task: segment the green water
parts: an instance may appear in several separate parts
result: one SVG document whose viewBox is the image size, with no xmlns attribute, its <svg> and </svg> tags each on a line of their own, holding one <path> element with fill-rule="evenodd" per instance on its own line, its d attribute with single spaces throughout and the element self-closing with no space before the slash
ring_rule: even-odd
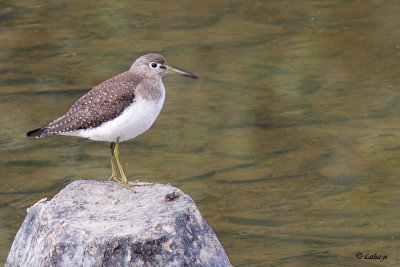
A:
<svg viewBox="0 0 400 267">
<path fill-rule="evenodd" d="M 50 198 L 75 179 L 107 179 L 110 175 L 108 144 L 71 137 L 55 136 L 37 140 L 24 138 L 24 133 L 59 116 L 86 91 L 102 81 L 128 69 L 135 58 L 150 51 L 163 54 L 171 65 L 199 75 L 199 81 L 171 75 L 164 78 L 167 94 L 165 105 L 154 126 L 142 136 L 121 145 L 121 156 L 129 178 L 176 185 L 193 197 L 206 219 L 215 230 L 234 266 L 400 266 L 400 78 L 400 3 L 393 1 L 121 1 L 5 1 L 0 5 L 0 264 L 4 263 L 13 239 L 29 207 L 44 196 Z M 386 255 L 386 260 L 356 259 L 356 252 Z"/>
</svg>

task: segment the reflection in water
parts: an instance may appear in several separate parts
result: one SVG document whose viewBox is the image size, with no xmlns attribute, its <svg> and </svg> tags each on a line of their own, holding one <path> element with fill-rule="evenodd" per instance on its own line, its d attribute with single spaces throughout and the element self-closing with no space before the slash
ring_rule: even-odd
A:
<svg viewBox="0 0 400 267">
<path fill-rule="evenodd" d="M 166 76 L 167 99 L 163 110 L 151 131 L 121 147 L 122 157 L 127 165 L 128 177 L 176 185 L 192 196 L 207 220 L 215 230 L 235 266 L 343 266 L 373 264 L 380 261 L 356 260 L 356 252 L 388 254 L 388 258 L 380 264 L 398 265 L 399 226 L 398 218 L 400 160 L 399 123 L 400 101 L 398 76 L 400 43 L 398 28 L 400 6 L 397 2 L 321 1 L 250 1 L 194 3 L 176 1 L 160 2 L 85 2 L 81 3 L 59 2 L 5 1 L 1 10 L 0 61 L 0 177 L 1 181 L 0 222 L 0 259 L 3 263 L 14 236 L 26 213 L 25 208 L 45 196 L 51 197 L 71 181 L 81 178 L 104 179 L 110 177 L 107 144 L 68 137 L 54 137 L 41 140 L 28 140 L 22 137 L 26 131 L 63 113 L 78 97 L 98 83 L 127 69 L 136 57 L 147 52 L 157 52 L 165 55 L 171 65 L 183 66 L 202 77 L 196 84 L 179 77 Z"/>
</svg>

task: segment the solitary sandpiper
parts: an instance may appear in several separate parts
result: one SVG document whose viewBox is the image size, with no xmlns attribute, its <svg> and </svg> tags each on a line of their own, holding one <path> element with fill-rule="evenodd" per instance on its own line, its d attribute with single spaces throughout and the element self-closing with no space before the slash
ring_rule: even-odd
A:
<svg viewBox="0 0 400 267">
<path fill-rule="evenodd" d="M 95 87 L 79 99 L 60 117 L 40 128 L 30 131 L 25 135 L 38 138 L 53 135 L 65 135 L 82 137 L 97 141 L 106 141 L 110 143 L 112 175 L 109 180 L 115 180 L 128 187 L 140 184 L 135 182 L 128 182 L 119 158 L 119 142 L 125 141 L 134 138 L 148 130 L 154 122 L 161 111 L 165 98 L 165 88 L 161 79 L 170 71 L 191 78 L 198 79 L 193 74 L 168 66 L 165 58 L 158 54 L 147 54 L 138 58 L 132 65 L 129 70 L 103 82 Z"/>
</svg>

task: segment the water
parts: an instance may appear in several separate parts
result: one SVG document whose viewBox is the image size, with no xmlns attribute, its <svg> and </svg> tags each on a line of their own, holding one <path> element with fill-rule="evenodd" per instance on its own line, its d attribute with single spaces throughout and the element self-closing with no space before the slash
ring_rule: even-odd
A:
<svg viewBox="0 0 400 267">
<path fill-rule="evenodd" d="M 399 74 L 400 38 L 399 34 L 400 4 L 394 1 L 305 1 L 131 2 L 1 1 L 0 10 L 0 262 L 4 263 L 13 239 L 29 207 L 44 196 L 50 198 L 69 183 L 77 179 L 107 179 L 110 174 L 108 144 L 69 137 L 51 137 L 37 140 L 24 138 L 24 133 L 61 115 L 75 100 L 98 83 L 127 69 L 135 58 L 147 52 L 157 52 L 166 56 L 169 64 L 199 75 L 199 81 L 171 75 L 163 79 L 168 92 L 165 106 L 154 126 L 145 134 L 121 145 L 121 157 L 129 178 L 177 185 L 193 197 L 206 219 L 215 231 L 235 266 L 395 266 L 400 264 L 399 182 L 400 168 L 400 111 Z M 355 259 L 358 252 L 388 256 L 385 260 Z"/>
</svg>

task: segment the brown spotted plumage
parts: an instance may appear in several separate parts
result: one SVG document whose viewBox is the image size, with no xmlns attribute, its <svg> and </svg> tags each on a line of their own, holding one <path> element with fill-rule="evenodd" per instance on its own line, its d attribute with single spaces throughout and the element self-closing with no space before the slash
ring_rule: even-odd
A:
<svg viewBox="0 0 400 267">
<path fill-rule="evenodd" d="M 127 71 L 108 80 L 95 87 L 73 104 L 67 112 L 44 127 L 46 128 L 45 134 L 47 135 L 64 133 L 82 129 L 86 129 L 99 126 L 104 122 L 111 120 L 121 114 L 125 108 L 135 101 L 135 88 L 138 82 L 139 83 L 141 78 L 136 76 L 134 73 Z"/>
</svg>

